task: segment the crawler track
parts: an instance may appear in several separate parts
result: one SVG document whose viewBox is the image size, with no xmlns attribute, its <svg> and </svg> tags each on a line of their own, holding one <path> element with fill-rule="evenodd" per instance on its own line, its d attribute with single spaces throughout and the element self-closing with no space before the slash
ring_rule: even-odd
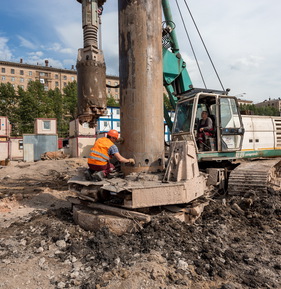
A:
<svg viewBox="0 0 281 289">
<path fill-rule="evenodd" d="M 263 159 L 265 160 L 260 160 L 246 161 L 242 163 L 231 172 L 228 182 L 228 190 L 229 194 L 237 194 L 244 193 L 250 190 L 259 191 L 264 191 L 271 187 L 280 187 L 281 181 L 280 175 L 281 175 L 281 159 Z"/>
</svg>

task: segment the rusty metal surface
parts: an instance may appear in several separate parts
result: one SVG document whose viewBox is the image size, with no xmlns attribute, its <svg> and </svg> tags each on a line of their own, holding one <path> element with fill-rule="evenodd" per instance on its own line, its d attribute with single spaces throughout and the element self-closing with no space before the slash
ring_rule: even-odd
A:
<svg viewBox="0 0 281 289">
<path fill-rule="evenodd" d="M 134 209 L 139 208 L 177 204 L 183 204 L 188 203 L 201 196 L 207 191 L 205 176 L 200 174 L 192 179 L 185 181 L 177 182 L 163 183 L 157 174 L 148 174 L 144 173 L 140 174 L 133 173 L 132 175 L 125 178 L 104 179 L 102 182 L 96 182 L 86 181 L 84 177 L 76 176 L 69 180 L 69 187 L 71 191 L 80 195 L 87 195 L 92 197 L 95 193 L 97 189 L 109 192 L 114 193 L 124 199 L 123 207 Z"/>
<path fill-rule="evenodd" d="M 188 203 L 198 198 L 203 195 L 206 191 L 205 179 L 204 176 L 199 176 L 189 180 L 182 182 L 166 184 L 160 183 L 156 185 L 151 187 L 147 186 L 140 188 L 132 188 L 132 200 L 124 203 L 124 207 L 131 208 L 142 208 L 147 207 L 167 205 L 178 204 L 183 204 Z"/>
<path fill-rule="evenodd" d="M 84 48 L 80 49 L 79 48 L 76 67 L 77 69 L 78 97 L 78 117 L 80 123 L 87 122 L 89 123 L 90 127 L 96 126 L 98 117 L 106 114 L 106 68 L 102 51 L 98 50 L 98 34 L 99 24 L 97 11 L 99 4 L 97 0 L 77 1 L 82 3 L 82 15 L 84 43 Z"/>
<path fill-rule="evenodd" d="M 133 157 L 136 161 L 136 165 L 131 167 L 123 167 L 122 169 L 125 174 L 141 171 L 155 171 L 164 169 L 164 137 L 163 114 L 163 86 L 162 63 L 161 28 L 161 0 L 148 1 L 144 0 L 128 1 L 123 1 L 119 0 L 119 72 L 120 80 L 121 132 L 122 136 L 125 140 L 121 147 L 121 154 L 128 158 Z"/>
</svg>

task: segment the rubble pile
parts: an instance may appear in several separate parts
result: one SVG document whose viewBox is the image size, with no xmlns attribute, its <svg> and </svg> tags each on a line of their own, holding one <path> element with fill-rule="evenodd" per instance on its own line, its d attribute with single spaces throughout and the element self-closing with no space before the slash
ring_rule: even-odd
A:
<svg viewBox="0 0 281 289">
<path fill-rule="evenodd" d="M 243 196 L 223 196 L 219 195 L 206 206 L 200 218 L 192 226 L 162 214 L 155 217 L 138 232 L 117 236 L 104 229 L 94 233 L 82 229 L 74 223 L 70 206 L 42 208 L 35 210 L 24 217 L 20 217 L 8 227 L 0 226 L 0 288 L 97 288 L 118 289 L 161 288 L 165 289 L 188 288 L 240 289 L 249 288 L 280 288 L 281 280 L 281 209 L 280 192 L 273 191 L 260 193 L 251 192 Z M 56 196 L 56 189 L 48 193 Z M 58 177 L 54 174 L 44 179 Z"/>
</svg>

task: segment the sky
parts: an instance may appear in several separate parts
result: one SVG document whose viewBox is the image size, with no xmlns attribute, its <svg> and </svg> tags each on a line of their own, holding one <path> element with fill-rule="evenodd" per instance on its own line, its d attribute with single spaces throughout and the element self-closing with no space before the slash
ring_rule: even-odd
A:
<svg viewBox="0 0 281 289">
<path fill-rule="evenodd" d="M 269 98 L 273 99 L 281 97 L 281 19 L 280 15 L 281 7 L 281 0 L 186 0 L 210 56 L 219 76 L 224 88 L 230 88 L 230 94 L 246 100 L 251 100 L 257 103 Z M 76 64 L 77 50 L 83 47 L 83 40 L 81 4 L 74 0 L 0 0 L 1 5 L 0 14 L 0 60 L 19 62 L 22 57 L 24 63 L 43 65 L 47 58 L 50 66 L 69 69 Z M 104 6 L 104 11 L 102 17 L 102 47 L 105 57 L 108 75 L 118 75 L 118 33 L 117 0 L 107 0 Z M 211 89 L 221 89 L 221 85 L 217 78 L 198 35 L 193 25 L 184 0 L 178 0 L 194 50 L 207 86 Z M 186 63 L 194 87 L 203 87 L 203 83 L 179 14 L 175 0 L 170 0 L 171 6 L 181 53 Z"/>
</svg>

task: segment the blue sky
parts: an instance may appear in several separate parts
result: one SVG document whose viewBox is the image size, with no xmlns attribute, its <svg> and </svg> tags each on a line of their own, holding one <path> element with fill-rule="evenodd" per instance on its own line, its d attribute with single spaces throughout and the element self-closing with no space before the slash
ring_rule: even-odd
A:
<svg viewBox="0 0 281 289">
<path fill-rule="evenodd" d="M 231 95 L 238 95 L 244 94 L 244 98 L 256 102 L 262 101 L 269 97 L 274 98 L 281 97 L 280 89 L 281 69 L 281 37 L 280 33 L 281 23 L 281 0 L 190 0 L 187 1 L 225 88 L 231 88 Z M 45 59 L 49 59 L 49 64 L 54 67 L 70 69 L 76 63 L 77 51 L 82 45 L 81 5 L 75 0 L 1 0 L 0 19 L 0 59 L 17 62 L 22 58 L 24 63 L 35 64 L 44 64 Z M 104 6 L 104 12 L 102 20 L 102 47 L 104 52 L 108 74 L 118 75 L 118 37 L 117 0 L 107 0 Z M 186 18 L 186 23 L 208 88 L 221 89 L 212 69 L 204 51 L 191 25 L 183 0 L 178 0 L 181 9 Z M 173 0 L 172 5 L 174 20 L 177 26 L 177 32 L 183 57 L 187 63 L 188 70 L 195 87 L 203 87 L 194 59 Z"/>
</svg>

